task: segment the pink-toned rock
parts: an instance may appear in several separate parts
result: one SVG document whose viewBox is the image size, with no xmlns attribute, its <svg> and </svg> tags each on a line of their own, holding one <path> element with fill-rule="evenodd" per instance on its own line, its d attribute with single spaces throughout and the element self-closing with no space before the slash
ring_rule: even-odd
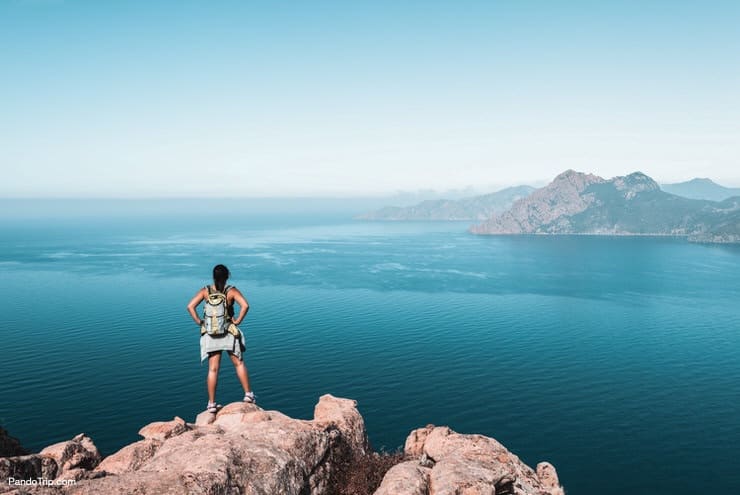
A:
<svg viewBox="0 0 740 495">
<path fill-rule="evenodd" d="M 357 409 L 357 402 L 350 399 L 337 398 L 331 395 L 327 394 L 320 397 L 319 401 L 314 410 L 314 422 L 334 424 L 342 432 L 344 437 L 350 444 L 351 448 L 364 454 L 370 451 L 369 443 L 364 423 L 364 420 Z"/>
<path fill-rule="evenodd" d="M 220 426 L 225 429 L 230 429 L 239 428 L 242 423 L 248 421 L 247 416 L 265 412 L 255 404 L 240 402 L 234 402 L 223 407 L 217 414 L 213 424 Z"/>
<path fill-rule="evenodd" d="M 83 434 L 79 434 L 71 440 L 57 443 L 47 447 L 42 450 L 39 455 L 53 458 L 59 468 L 57 475 L 59 477 L 63 477 L 65 472 L 72 469 L 79 468 L 85 470 L 91 470 L 95 468 L 101 460 L 101 455 L 91 439 Z"/>
<path fill-rule="evenodd" d="M 221 408 L 217 413 L 217 417 L 225 416 L 235 414 L 242 414 L 255 411 L 261 410 L 261 408 L 254 403 L 240 402 L 232 402 Z"/>
<path fill-rule="evenodd" d="M 276 411 L 264 411 L 254 404 L 236 403 L 227 405 L 214 415 L 214 423 L 189 425 L 178 422 L 177 432 L 185 425 L 187 429 L 175 435 L 168 435 L 173 425 L 169 422 L 150 425 L 142 429 L 142 435 L 151 437 L 123 448 L 102 462 L 95 473 L 106 471 L 109 475 L 98 479 L 83 478 L 72 488 L 63 488 L 64 493 L 87 495 L 102 493 L 176 494 L 219 493 L 303 495 L 318 495 L 327 493 L 330 481 L 338 474 L 338 470 L 360 456 L 363 452 L 353 449 L 366 438 L 364 423 L 353 401 L 326 396 L 320 403 L 317 421 L 294 419 Z"/>
<path fill-rule="evenodd" d="M 409 495 L 428 495 L 429 491 L 429 478 L 431 469 L 419 465 L 418 461 L 413 460 L 400 463 L 390 468 L 384 477 L 380 486 L 374 493 L 374 495 L 396 495 L 400 494 Z"/>
<path fill-rule="evenodd" d="M 41 455 L 0 459 L 0 473 L 30 473 L 51 478 L 57 476 L 76 480 L 76 485 L 53 488 L 55 495 L 164 494 L 324 495 L 330 493 L 352 493 L 346 470 L 368 459 L 369 448 L 363 419 L 357 410 L 355 401 L 324 395 L 316 406 L 313 420 L 294 419 L 276 411 L 265 411 L 254 405 L 241 403 L 229 404 L 213 416 L 214 423 L 187 424 L 180 418 L 148 425 L 140 430 L 145 439 L 129 445 L 100 462 L 95 471 L 89 468 L 94 446 L 88 438 L 81 435 L 68 442 L 52 445 Z M 406 443 L 407 453 L 418 457 L 390 468 L 375 495 L 563 495 L 554 467 L 542 463 L 536 473 L 495 440 L 481 435 L 461 435 L 448 428 L 429 426 L 410 433 Z"/>
<path fill-rule="evenodd" d="M 260 410 L 261 411 L 255 411 L 244 414 L 241 419 L 241 422 L 247 423 L 248 422 L 253 422 L 272 421 L 274 412 L 272 413 Z M 288 417 L 277 412 L 279 419 L 284 419 Z"/>
<path fill-rule="evenodd" d="M 203 411 L 196 416 L 195 425 L 199 426 L 208 425 L 214 422 L 216 418 L 216 413 L 211 413 L 207 411 Z"/>
<path fill-rule="evenodd" d="M 121 449 L 117 452 L 107 457 L 97 466 L 96 471 L 103 471 L 110 474 L 119 474 L 131 471 L 137 470 L 140 466 L 153 457 L 157 450 L 161 445 L 163 441 L 152 439 L 145 439 L 126 446 Z"/>
<path fill-rule="evenodd" d="M 466 435 L 457 433 L 446 427 L 429 426 L 412 431 L 406 441 L 405 448 L 406 455 L 425 458 L 432 462 L 429 477 L 429 490 L 422 495 L 492 495 L 503 492 L 515 495 L 563 495 L 554 468 L 548 464 L 549 468 L 542 468 L 544 480 L 533 470 L 522 462 L 495 439 L 481 435 Z M 417 495 L 418 490 L 410 487 L 408 491 L 397 490 L 396 495 Z M 402 486 L 402 480 L 396 479 L 398 486 Z M 412 482 L 415 475 L 409 474 Z"/>
<path fill-rule="evenodd" d="M 430 493 L 436 495 L 456 495 L 460 494 L 471 495 L 495 495 L 497 486 L 503 486 L 507 480 L 502 483 L 502 470 L 495 469 L 493 463 L 487 463 L 466 459 L 460 456 L 439 460 L 430 471 Z"/>
<path fill-rule="evenodd" d="M 78 481 L 86 477 L 90 471 L 82 468 L 72 468 L 66 470 L 60 475 L 55 479 L 60 480 L 71 480 Z"/>
<path fill-rule="evenodd" d="M 413 430 L 408 436 L 405 443 L 404 451 L 406 455 L 414 457 L 422 456 L 423 452 L 423 447 L 427 437 L 434 428 L 434 425 L 427 425 L 426 427 Z"/>
<path fill-rule="evenodd" d="M 536 471 L 538 478 L 542 481 L 543 485 L 549 489 L 552 495 L 564 495 L 564 491 L 560 485 L 559 479 L 556 471 L 553 465 L 548 462 L 539 462 L 536 467 Z"/>
<path fill-rule="evenodd" d="M 160 422 L 154 422 L 147 425 L 140 429 L 139 434 L 146 439 L 150 439 L 163 441 L 169 438 L 180 434 L 188 430 L 189 428 L 184 420 L 179 417 L 175 417 L 172 421 Z"/>
</svg>

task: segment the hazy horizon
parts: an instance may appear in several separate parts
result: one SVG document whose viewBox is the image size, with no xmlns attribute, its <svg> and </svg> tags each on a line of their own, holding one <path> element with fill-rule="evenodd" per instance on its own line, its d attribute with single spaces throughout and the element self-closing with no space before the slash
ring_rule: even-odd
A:
<svg viewBox="0 0 740 495">
<path fill-rule="evenodd" d="M 569 167 L 609 178 L 639 170 L 665 184 L 706 176 L 725 186 L 740 186 L 740 59 L 740 3 L 728 1 L 583 2 L 483 1 L 417 3 L 316 1 L 308 3 L 196 2 L 109 2 L 0 0 L 0 50 L 6 76 L 0 79 L 4 100 L 0 120 L 0 164 L 4 173 L 0 197 L 301 197 L 372 196 L 429 190 L 494 190 L 519 184 L 542 185 Z"/>
<path fill-rule="evenodd" d="M 224 195 L 220 196 L 163 194 L 159 195 L 135 196 L 131 195 L 109 196 L 82 195 L 72 196 L 16 196 L 10 195 L 0 196 L 0 200 L 69 200 L 73 201 L 78 200 L 122 201 L 133 200 L 158 201 L 175 200 L 256 200 L 272 201 L 289 200 L 334 200 L 339 201 L 386 200 L 390 201 L 395 200 L 410 204 L 414 202 L 430 199 L 449 199 L 453 200 L 497 192 L 504 189 L 522 186 L 527 186 L 538 188 L 544 187 L 552 181 L 554 177 L 548 180 L 531 181 L 527 183 L 518 183 L 503 185 L 478 186 L 474 185 L 453 189 L 436 189 L 394 190 L 371 192 L 356 192 L 346 191 L 333 194 L 306 194 L 282 195 L 278 194 L 252 195 Z M 697 179 L 701 180 L 708 179 L 718 185 L 728 188 L 740 188 L 740 183 L 736 184 L 721 183 L 710 177 L 703 177 L 697 176 L 680 182 L 686 182 Z M 680 183 L 663 181 L 651 177 L 661 185 L 670 185 Z M 594 173 L 586 170 L 576 170 L 583 173 Z M 614 178 L 607 175 L 606 179 Z M 632 172 L 619 175 L 627 175 Z"/>
</svg>

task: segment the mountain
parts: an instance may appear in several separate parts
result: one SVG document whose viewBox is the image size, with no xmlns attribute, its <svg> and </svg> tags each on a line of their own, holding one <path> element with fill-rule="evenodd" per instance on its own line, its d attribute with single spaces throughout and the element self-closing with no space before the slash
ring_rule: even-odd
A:
<svg viewBox="0 0 740 495">
<path fill-rule="evenodd" d="M 371 220 L 414 221 L 425 220 L 440 220 L 444 221 L 467 220 L 474 220 L 479 221 L 489 218 L 496 213 L 507 210 L 516 200 L 528 196 L 535 188 L 524 185 L 504 189 L 493 193 L 455 200 L 446 199 L 430 200 L 423 201 L 415 205 L 407 207 L 398 207 L 390 206 L 355 217 L 356 219 Z"/>
<path fill-rule="evenodd" d="M 695 178 L 689 181 L 671 184 L 662 184 L 661 189 L 666 192 L 691 199 L 701 199 L 715 201 L 722 201 L 734 196 L 740 196 L 740 188 L 729 188 L 718 184 L 707 178 Z"/>
<path fill-rule="evenodd" d="M 472 227 L 470 231 L 477 234 L 599 234 L 622 235 L 664 235 L 687 236 L 690 240 L 702 242 L 740 242 L 740 198 L 731 198 L 721 202 L 689 199 L 662 191 L 654 180 L 640 172 L 607 180 L 597 176 L 568 170 L 555 178 L 550 184 L 515 202 L 510 209 Z"/>
<path fill-rule="evenodd" d="M 294 419 L 278 411 L 264 410 L 255 404 L 229 403 L 216 413 L 202 412 L 192 424 L 179 418 L 147 424 L 139 432 L 141 439 L 104 458 L 90 437 L 82 433 L 69 440 L 50 445 L 37 454 L 0 456 L 0 476 L 9 487 L 1 487 L 0 492 L 69 495 L 127 494 L 151 495 L 228 494 L 341 495 L 416 495 L 455 494 L 565 495 L 555 469 L 549 462 L 541 462 L 533 470 L 493 438 L 475 434 L 459 434 L 447 427 L 430 425 L 410 431 L 402 453 L 377 453 L 370 446 L 364 421 L 353 400 L 334 397 L 328 394 L 320 397 L 311 419 Z M 20 485 L 22 481 L 40 479 L 50 484 L 35 486 Z"/>
</svg>

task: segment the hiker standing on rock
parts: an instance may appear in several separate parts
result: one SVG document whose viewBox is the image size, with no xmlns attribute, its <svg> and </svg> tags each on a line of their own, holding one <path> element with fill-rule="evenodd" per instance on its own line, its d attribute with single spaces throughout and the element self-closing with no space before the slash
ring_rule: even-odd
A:
<svg viewBox="0 0 740 495">
<path fill-rule="evenodd" d="M 201 288 L 187 305 L 188 312 L 201 329 L 200 347 L 201 351 L 201 362 L 208 358 L 209 369 L 207 379 L 208 400 L 207 411 L 213 413 L 217 412 L 219 408 L 215 400 L 215 396 L 221 359 L 222 351 L 228 352 L 245 393 L 244 402 L 255 403 L 255 396 L 250 387 L 248 373 L 243 360 L 243 353 L 245 349 L 245 338 L 238 326 L 244 319 L 249 309 L 249 303 L 237 288 L 226 284 L 230 274 L 226 266 L 220 264 L 213 267 L 213 284 Z M 202 319 L 197 313 L 196 309 L 201 302 L 204 302 L 204 310 Z M 234 301 L 239 305 L 239 315 L 234 318 Z"/>
</svg>

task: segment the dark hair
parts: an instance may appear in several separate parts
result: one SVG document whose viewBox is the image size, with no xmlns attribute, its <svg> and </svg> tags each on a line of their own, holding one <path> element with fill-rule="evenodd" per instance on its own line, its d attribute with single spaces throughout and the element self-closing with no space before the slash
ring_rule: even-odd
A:
<svg viewBox="0 0 740 495">
<path fill-rule="evenodd" d="M 225 285 L 230 275 L 228 268 L 224 265 L 220 264 L 213 267 L 213 278 L 215 286 L 218 291 L 222 291 L 225 289 Z"/>
</svg>

